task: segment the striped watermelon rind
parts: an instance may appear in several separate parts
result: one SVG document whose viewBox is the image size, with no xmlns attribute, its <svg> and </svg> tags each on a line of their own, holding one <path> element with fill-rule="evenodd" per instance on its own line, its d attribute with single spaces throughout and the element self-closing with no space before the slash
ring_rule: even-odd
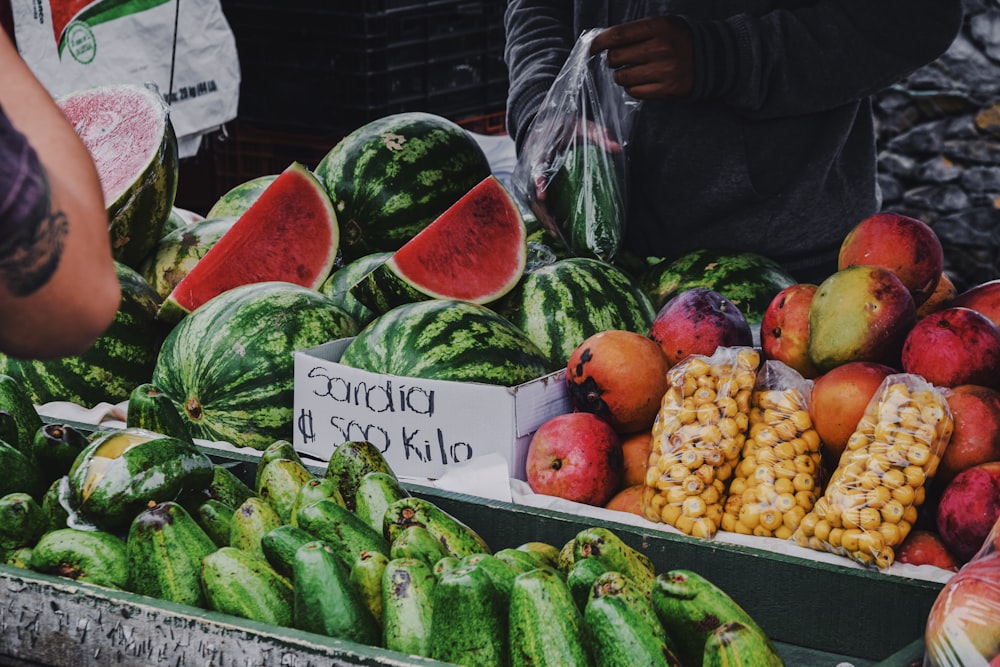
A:
<svg viewBox="0 0 1000 667">
<path fill-rule="evenodd" d="M 222 195 L 212 206 L 205 215 L 206 218 L 238 216 L 245 212 L 268 186 L 277 178 L 279 174 L 271 174 L 253 178 L 235 186 Z"/>
<path fill-rule="evenodd" d="M 179 178 L 179 159 L 177 138 L 169 114 L 169 108 L 158 93 L 146 87 L 133 84 L 112 84 L 83 90 L 60 97 L 57 103 L 78 132 L 93 157 L 103 184 L 114 259 L 136 269 L 156 244 L 173 209 Z M 124 160 L 118 150 L 122 144 L 111 144 L 115 138 L 126 140 L 130 160 Z M 140 163 L 137 173 L 123 175 L 114 173 L 116 169 Z M 139 124 L 144 121 L 154 125 L 133 127 L 125 123 Z M 113 189 L 113 184 L 120 184 L 119 189 Z"/>
<path fill-rule="evenodd" d="M 295 283 L 316 291 L 333 269 L 339 245 L 340 231 L 336 213 L 325 188 L 308 168 L 294 161 L 269 185 L 223 236 L 216 241 L 164 299 L 158 316 L 166 322 L 175 323 L 212 298 L 229 289 L 258 282 L 280 281 Z"/>
<path fill-rule="evenodd" d="M 116 403 L 126 400 L 135 386 L 149 381 L 165 331 L 163 325 L 155 318 L 161 299 L 136 270 L 116 261 L 116 267 L 122 294 L 119 309 L 110 326 L 89 349 L 79 355 L 55 360 L 20 360 L 6 355 L 0 356 L 0 372 L 14 378 L 24 386 L 36 405 L 57 401 L 68 401 L 88 408 L 102 402 Z"/>
<path fill-rule="evenodd" d="M 313 289 L 282 281 L 269 281 L 236 287 L 212 298 L 178 323 L 163 342 L 150 381 L 172 400 L 188 423 L 192 437 L 213 441 L 226 441 L 236 446 L 263 450 L 277 439 L 292 440 L 293 383 L 293 352 L 356 334 L 357 326 L 351 317 L 331 300 Z"/>
<path fill-rule="evenodd" d="M 797 280 L 776 261 L 757 253 L 704 248 L 692 251 L 676 258 L 663 260 L 649 267 L 638 280 L 657 309 L 682 291 L 692 288 L 709 288 L 721 294 L 731 301 L 740 309 L 751 324 L 759 324 L 770 302 L 781 289 L 796 284 Z"/>
<path fill-rule="evenodd" d="M 448 119 L 427 112 L 404 112 L 388 115 L 365 124 L 341 139 L 321 160 L 315 168 L 315 174 L 326 186 L 334 203 L 341 228 L 341 251 L 346 262 L 371 253 L 397 250 L 478 183 L 491 174 L 490 164 L 481 147 L 465 129 Z"/>
<path fill-rule="evenodd" d="M 236 221 L 237 217 L 213 217 L 189 224 L 163 236 L 153 250 L 141 264 L 139 270 L 145 279 L 162 298 L 166 298 L 177 284 L 207 252 L 216 241 L 231 228 Z"/>
<path fill-rule="evenodd" d="M 363 327 L 373 320 L 377 314 L 352 295 L 351 288 L 377 266 L 393 256 L 391 250 L 379 253 L 374 253 L 360 257 L 348 263 L 333 271 L 319 288 L 319 292 L 329 297 L 348 312 L 355 320 L 359 327 Z"/>
<path fill-rule="evenodd" d="M 571 257 L 544 264 L 525 274 L 521 281 L 497 306 L 497 311 L 519 328 L 557 365 L 565 366 L 575 348 L 588 337 L 601 331 L 619 329 L 647 334 L 655 315 L 654 305 L 638 283 L 622 270 L 609 263 L 591 257 Z"/>
<path fill-rule="evenodd" d="M 456 300 L 435 299 L 402 305 L 377 317 L 351 341 L 341 356 L 340 364 L 375 373 L 407 377 L 512 386 L 524 383 L 552 372 L 555 368 L 547 358 L 523 332 L 492 310 L 484 306 Z"/>
</svg>

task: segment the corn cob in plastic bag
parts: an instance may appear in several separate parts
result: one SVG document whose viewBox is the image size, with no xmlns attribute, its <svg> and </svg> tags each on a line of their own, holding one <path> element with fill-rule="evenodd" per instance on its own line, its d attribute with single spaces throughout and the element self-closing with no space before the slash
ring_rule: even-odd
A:
<svg viewBox="0 0 1000 667">
<path fill-rule="evenodd" d="M 821 442 L 810 418 L 808 401 L 813 384 L 793 369 L 780 362 L 771 360 L 766 362 L 757 376 L 749 418 L 749 429 L 740 459 L 729 487 L 721 527 L 725 531 L 743 534 L 789 539 L 802 519 L 813 507 L 822 486 L 822 471 Z"/>
<path fill-rule="evenodd" d="M 689 535 L 707 538 L 713 537 L 721 525 L 727 486 L 740 457 L 748 426 L 752 393 L 760 360 L 760 354 L 752 347 L 721 347 L 711 356 L 693 355 L 675 365 L 668 373 L 669 387 L 661 402 L 661 407 L 653 426 L 643 497 L 643 514 L 649 520 L 668 524 Z"/>
<path fill-rule="evenodd" d="M 850 437 L 836 469 L 831 475 L 823 495 L 817 501 L 812 511 L 803 518 L 792 538 L 799 545 L 847 556 L 862 564 L 885 570 L 895 561 L 895 549 L 907 536 L 917 518 L 917 510 L 924 502 L 927 485 L 935 472 L 953 429 L 953 418 L 943 390 L 936 388 L 918 375 L 902 373 L 888 376 L 876 391 L 855 431 Z"/>
</svg>

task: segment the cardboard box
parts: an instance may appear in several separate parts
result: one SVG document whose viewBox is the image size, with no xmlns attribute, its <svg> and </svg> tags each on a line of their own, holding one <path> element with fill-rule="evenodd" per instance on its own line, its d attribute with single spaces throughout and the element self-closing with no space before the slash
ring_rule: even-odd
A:
<svg viewBox="0 0 1000 667">
<path fill-rule="evenodd" d="M 421 379 L 377 374 L 341 365 L 337 362 L 351 339 L 341 339 L 294 354 L 294 406 L 295 424 L 293 444 L 298 451 L 325 462 L 339 443 L 355 440 L 367 440 L 378 446 L 398 476 L 437 479 L 451 467 L 488 454 L 497 454 L 507 459 L 511 477 L 523 480 L 525 458 L 531 434 L 547 419 L 572 410 L 562 370 L 515 387 Z"/>
</svg>

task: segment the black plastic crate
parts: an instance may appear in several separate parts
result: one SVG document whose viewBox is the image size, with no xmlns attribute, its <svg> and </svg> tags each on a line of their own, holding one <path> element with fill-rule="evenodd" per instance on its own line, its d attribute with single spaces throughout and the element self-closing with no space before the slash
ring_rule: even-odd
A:
<svg viewBox="0 0 1000 667">
<path fill-rule="evenodd" d="M 238 119 L 262 125 L 313 131 L 348 132 L 375 118 L 404 111 L 427 111 L 455 119 L 491 113 L 505 106 L 507 91 L 507 72 L 504 60 L 503 4 L 489 1 L 464 1 L 396 2 L 392 0 L 370 0 L 353 10 L 315 6 L 300 0 L 283 4 L 224 0 L 223 8 L 235 34 L 240 55 L 242 80 Z"/>
</svg>

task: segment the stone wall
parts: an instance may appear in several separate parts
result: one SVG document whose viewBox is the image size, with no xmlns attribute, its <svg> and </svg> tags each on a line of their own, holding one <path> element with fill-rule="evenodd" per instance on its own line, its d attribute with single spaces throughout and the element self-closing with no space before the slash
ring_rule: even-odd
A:
<svg viewBox="0 0 1000 667">
<path fill-rule="evenodd" d="M 942 57 L 876 98 L 876 115 L 879 143 L 879 170 L 885 210 L 898 211 L 925 221 L 935 229 L 945 248 L 945 269 L 960 291 L 982 282 L 1000 278 L 1000 0 L 965 0 L 965 22 L 961 33 Z"/>
</svg>

